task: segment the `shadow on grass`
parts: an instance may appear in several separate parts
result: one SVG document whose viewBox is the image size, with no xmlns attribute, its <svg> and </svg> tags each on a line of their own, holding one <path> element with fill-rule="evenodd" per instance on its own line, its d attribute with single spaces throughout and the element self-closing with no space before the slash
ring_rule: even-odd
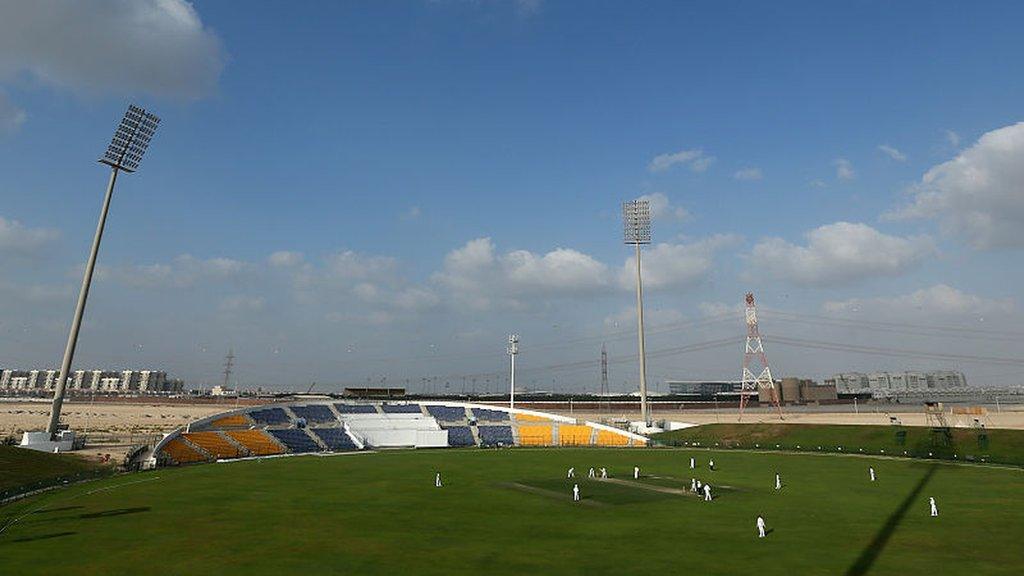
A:
<svg viewBox="0 0 1024 576">
<path fill-rule="evenodd" d="M 129 508 L 115 509 L 92 513 L 80 514 L 78 518 L 87 519 L 103 518 L 151 511 L 149 507 L 136 507 L 134 508 Z"/>
<path fill-rule="evenodd" d="M 54 512 L 71 510 L 84 508 L 82 507 L 84 506 L 77 505 L 73 506 L 68 506 L 53 508 L 48 508 L 34 511 L 32 514 L 44 514 Z"/>
<path fill-rule="evenodd" d="M 880 555 L 891 537 L 907 512 L 917 499 L 919 495 L 936 471 L 938 467 L 933 464 L 897 508 L 889 517 L 881 529 L 847 571 L 845 576 L 861 576 L 867 573 Z"/>
<path fill-rule="evenodd" d="M 76 534 L 77 532 L 67 531 L 65 532 L 53 533 L 27 537 L 11 540 L 10 543 L 22 543 L 41 540 L 45 540 L 67 536 Z"/>
</svg>

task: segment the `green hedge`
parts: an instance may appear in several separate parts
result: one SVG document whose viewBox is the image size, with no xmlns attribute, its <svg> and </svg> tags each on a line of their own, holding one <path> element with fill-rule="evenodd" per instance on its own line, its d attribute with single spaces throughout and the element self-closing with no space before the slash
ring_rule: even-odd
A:
<svg viewBox="0 0 1024 576">
<path fill-rule="evenodd" d="M 710 424 L 696 427 L 653 435 L 652 439 L 659 444 L 671 446 L 697 446 L 711 448 L 725 448 L 866 454 L 1007 464 L 1024 466 L 1024 430 L 1007 430 L 954 428 L 946 430 L 921 427 L 850 425 L 776 424 Z"/>
</svg>

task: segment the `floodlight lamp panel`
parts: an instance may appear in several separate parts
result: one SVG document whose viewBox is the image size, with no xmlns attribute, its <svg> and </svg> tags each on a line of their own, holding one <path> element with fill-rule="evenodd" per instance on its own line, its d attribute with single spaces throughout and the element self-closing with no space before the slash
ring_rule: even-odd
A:
<svg viewBox="0 0 1024 576">
<path fill-rule="evenodd" d="M 111 142 L 100 161 L 114 168 L 130 172 L 137 170 L 160 121 L 158 117 L 135 105 L 130 105 L 117 128 Z"/>
<path fill-rule="evenodd" d="M 629 244 L 647 244 L 651 243 L 651 229 L 650 208 L 649 201 L 645 200 L 631 200 L 623 203 L 623 213 L 624 243 Z"/>
</svg>

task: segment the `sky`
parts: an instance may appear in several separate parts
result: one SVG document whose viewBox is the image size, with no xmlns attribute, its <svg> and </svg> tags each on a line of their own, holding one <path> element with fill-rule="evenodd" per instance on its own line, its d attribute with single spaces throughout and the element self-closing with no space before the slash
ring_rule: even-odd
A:
<svg viewBox="0 0 1024 576">
<path fill-rule="evenodd" d="M 521 335 L 518 384 L 528 390 L 597 391 L 601 345 L 608 349 L 611 392 L 637 387 L 633 249 L 622 244 L 621 202 L 640 197 L 652 202 L 654 242 L 642 253 L 651 388 L 664 391 L 665 380 L 738 379 L 743 358 L 743 295 L 754 291 L 768 358 L 776 376 L 824 377 L 842 371 L 962 370 L 975 386 L 1020 386 L 1024 233 L 1024 37 L 1018 33 L 1024 6 L 1010 2 L 557 2 L 549 0 L 418 0 L 375 2 L 187 2 L 180 0 L 0 1 L 0 368 L 58 366 L 108 174 L 97 160 L 128 103 L 142 105 L 163 119 L 140 169 L 119 179 L 75 360 L 76 368 L 160 368 L 193 384 L 217 384 L 229 349 L 237 356 L 232 385 L 329 391 L 369 383 L 448 392 L 504 390 L 507 333 Z"/>
</svg>

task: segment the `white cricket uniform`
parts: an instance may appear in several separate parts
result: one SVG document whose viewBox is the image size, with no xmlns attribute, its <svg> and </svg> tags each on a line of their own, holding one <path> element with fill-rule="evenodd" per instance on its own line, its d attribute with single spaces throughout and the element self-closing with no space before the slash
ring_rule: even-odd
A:
<svg viewBox="0 0 1024 576">
<path fill-rule="evenodd" d="M 595 470 L 592 466 L 589 470 L 588 475 L 589 478 L 595 478 L 596 475 Z"/>
<path fill-rule="evenodd" d="M 711 493 L 711 489 L 709 484 L 704 484 L 704 487 L 705 501 L 711 501 L 712 499 Z"/>
<path fill-rule="evenodd" d="M 695 458 L 691 457 L 690 460 L 690 470 L 695 469 Z"/>
<path fill-rule="evenodd" d="M 442 487 L 442 484 L 441 477 L 440 473 L 437 473 L 435 477 L 435 487 Z"/>
<path fill-rule="evenodd" d="M 602 479 L 606 479 L 607 477 L 607 472 L 606 468 L 602 467 L 601 470 L 601 477 Z"/>
<path fill-rule="evenodd" d="M 634 479 L 638 479 L 639 478 L 640 468 L 635 466 L 634 469 Z"/>
<path fill-rule="evenodd" d="M 579 492 L 580 492 L 578 484 L 574 484 L 573 491 L 573 500 L 578 502 L 579 500 L 580 502 L 580 496 Z"/>
<path fill-rule="evenodd" d="M 709 462 L 709 468 L 713 470 L 714 468 L 714 462 L 715 461 L 711 460 Z"/>
<path fill-rule="evenodd" d="M 765 533 L 765 522 L 763 517 L 759 516 L 756 521 L 757 528 L 758 530 L 758 534 L 759 538 L 764 538 L 766 534 Z"/>
<path fill-rule="evenodd" d="M 777 473 L 775 476 L 775 489 L 778 490 L 781 488 L 781 479 L 779 474 Z"/>
<path fill-rule="evenodd" d="M 575 474 L 574 473 L 574 467 L 570 467 L 567 472 L 567 478 L 574 478 Z"/>
<path fill-rule="evenodd" d="M 874 482 L 876 480 L 874 468 L 873 467 L 869 467 L 869 469 L 870 481 Z"/>
<path fill-rule="evenodd" d="M 938 512 L 936 502 L 933 496 L 929 498 L 930 512 L 930 516 L 934 517 L 938 516 Z"/>
<path fill-rule="evenodd" d="M 697 484 L 695 479 L 691 477 L 691 492 L 697 492 Z"/>
</svg>

